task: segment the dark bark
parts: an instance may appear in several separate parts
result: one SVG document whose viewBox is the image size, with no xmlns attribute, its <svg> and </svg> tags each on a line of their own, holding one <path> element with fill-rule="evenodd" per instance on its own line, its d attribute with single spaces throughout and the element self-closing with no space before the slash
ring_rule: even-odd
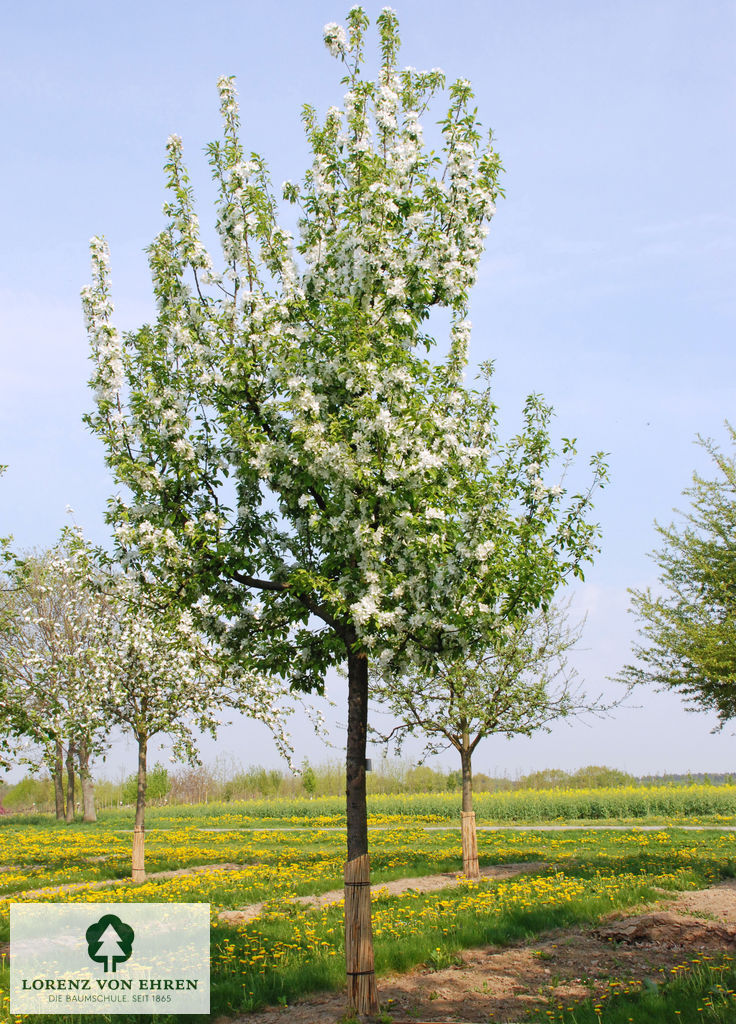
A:
<svg viewBox="0 0 736 1024">
<path fill-rule="evenodd" d="M 472 777 L 472 755 L 475 745 L 470 743 L 469 735 L 466 722 L 462 722 L 462 732 L 460 748 L 462 771 L 462 806 L 461 821 L 463 872 L 469 879 L 476 880 L 480 878 L 477 845 L 477 838 L 475 814 L 473 810 Z"/>
<path fill-rule="evenodd" d="M 137 738 L 138 742 L 138 757 L 137 790 L 135 822 L 135 828 L 144 828 L 146 796 L 147 776 L 147 734 L 138 734 Z"/>
<path fill-rule="evenodd" d="M 83 814 L 83 822 L 95 822 L 97 819 L 95 803 L 94 785 L 89 768 L 90 755 L 86 742 L 82 741 L 79 747 L 79 771 L 82 794 Z"/>
<path fill-rule="evenodd" d="M 147 778 L 147 745 L 148 735 L 144 733 L 137 733 L 138 749 L 138 763 L 136 809 L 132 851 L 132 881 L 141 882 L 145 880 L 145 838 L 144 825 Z"/>
<path fill-rule="evenodd" d="M 355 653 L 349 649 L 348 658 L 348 721 L 346 755 L 346 781 L 347 857 L 349 861 L 368 853 L 366 785 L 366 773 L 365 769 L 366 755 L 368 692 L 368 662 L 365 652 Z"/>
<path fill-rule="evenodd" d="M 472 753 L 470 747 L 469 736 L 467 728 L 464 728 L 462 732 L 461 758 L 462 776 L 462 811 L 469 812 L 473 810 L 472 773 Z"/>
<path fill-rule="evenodd" d="M 348 1003 L 361 1019 L 378 1015 L 379 1007 L 375 977 L 370 894 L 370 869 L 368 853 L 366 786 L 366 755 L 368 692 L 368 664 L 366 652 L 354 651 L 354 636 L 348 647 L 348 727 L 346 753 L 347 862 L 345 868 L 345 938 Z"/>
<path fill-rule="evenodd" d="M 66 812 L 65 819 L 68 824 L 74 822 L 75 806 L 75 766 L 74 762 L 75 750 L 74 744 L 70 740 L 67 752 L 66 764 L 67 780 L 66 807 Z"/>
<path fill-rule="evenodd" d="M 63 776 L 63 747 L 61 741 L 57 739 L 55 743 L 55 753 L 54 768 L 52 774 L 54 788 L 55 804 L 56 820 L 63 820 L 65 816 L 64 809 Z"/>
</svg>

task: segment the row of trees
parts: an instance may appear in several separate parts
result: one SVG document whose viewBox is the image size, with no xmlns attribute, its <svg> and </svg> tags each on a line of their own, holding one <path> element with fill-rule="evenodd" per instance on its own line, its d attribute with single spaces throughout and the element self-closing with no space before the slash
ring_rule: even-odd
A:
<svg viewBox="0 0 736 1024">
<path fill-rule="evenodd" d="M 235 662 L 228 661 L 214 642 L 193 626 L 192 613 L 183 608 L 156 603 L 156 592 L 93 549 L 76 530 L 66 528 L 54 549 L 9 560 L 4 577 L 0 638 L 1 730 L 16 741 L 3 760 L 46 767 L 54 782 L 57 818 L 74 819 L 76 775 L 81 781 L 85 821 L 96 819 L 90 763 L 109 749 L 111 730 L 118 728 L 134 737 L 138 756 L 133 877 L 143 878 L 143 841 L 149 740 L 162 733 L 173 739 L 175 755 L 192 762 L 197 760 L 196 739 L 201 732 L 215 733 L 219 715 L 228 710 L 247 713 L 269 724 L 282 751 L 289 748 L 283 728 L 285 712 L 284 693 Z M 62 778 L 66 773 L 66 806 L 64 810 Z"/>
<path fill-rule="evenodd" d="M 269 709 L 247 675 L 239 675 L 239 689 L 225 692 L 224 684 L 233 675 L 211 643 L 203 658 L 202 637 L 194 634 L 185 615 L 172 638 L 153 608 L 131 603 L 131 581 L 127 580 L 127 619 L 120 620 L 121 580 L 73 530 L 67 529 L 54 549 L 16 559 L 6 577 L 3 604 L 8 627 L 0 634 L 0 670 L 7 681 L 2 719 L 6 732 L 16 735 L 15 762 L 47 769 L 55 787 L 57 818 L 74 819 L 76 777 L 81 781 L 84 821 L 96 820 L 90 764 L 109 749 L 111 727 L 120 726 L 135 738 L 143 757 L 139 757 L 140 815 L 145 793 L 151 794 L 144 746 L 159 730 L 177 738 L 187 761 L 192 764 L 195 754 L 193 727 L 204 727 L 186 708 L 186 681 L 193 675 L 182 671 L 182 659 L 188 656 L 196 669 L 197 705 L 243 710 L 248 682 L 252 707 L 257 699 L 264 719 Z M 483 736 L 528 734 L 585 707 L 572 685 L 574 674 L 567 670 L 566 655 L 580 633 L 569 627 L 562 609 L 534 614 L 501 651 L 488 650 L 477 665 L 448 665 L 438 659 L 435 678 L 424 686 L 408 678 L 400 688 L 375 678 L 372 696 L 393 716 L 391 729 L 385 736 L 375 727 L 373 734 L 399 751 L 405 734 L 419 732 L 427 738 L 425 756 L 452 744 L 460 751 L 462 771 L 454 773 L 464 786 L 466 811 L 470 811 L 471 756 Z M 119 649 L 131 642 L 131 616 L 157 649 L 159 662 L 138 657 L 143 671 L 169 677 L 165 686 L 177 688 L 177 700 L 163 701 L 165 689 L 159 683 L 159 696 L 171 712 L 168 718 L 155 720 L 130 659 L 122 662 Z M 283 781 L 277 771 L 250 779 L 250 790 L 274 794 Z M 318 781 L 313 767 L 305 761 L 299 771 L 300 786 L 307 794 L 314 793 Z M 111 670 L 126 680 L 124 690 L 104 691 Z M 416 768 L 409 775 L 419 777 L 431 769 Z M 273 727 L 281 723 L 281 716 L 269 718 Z M 221 678 L 214 686 L 212 670 Z"/>
</svg>

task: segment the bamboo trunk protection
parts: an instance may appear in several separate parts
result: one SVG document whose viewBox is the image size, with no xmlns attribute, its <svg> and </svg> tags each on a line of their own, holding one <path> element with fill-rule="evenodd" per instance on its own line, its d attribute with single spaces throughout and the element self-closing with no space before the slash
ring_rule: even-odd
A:
<svg viewBox="0 0 736 1024">
<path fill-rule="evenodd" d="M 140 826 L 135 826 L 133 833 L 132 860 L 132 881 L 145 881 L 144 827 Z"/>
<path fill-rule="evenodd" d="M 346 969 L 349 1005 L 360 1015 L 378 1015 L 379 1009 L 375 977 L 371 919 L 370 876 L 369 856 L 365 854 L 346 862 L 345 867 L 345 935 Z"/>
<path fill-rule="evenodd" d="M 462 827 L 463 872 L 467 878 L 476 880 L 480 877 L 477 844 L 475 811 L 461 811 Z"/>
</svg>

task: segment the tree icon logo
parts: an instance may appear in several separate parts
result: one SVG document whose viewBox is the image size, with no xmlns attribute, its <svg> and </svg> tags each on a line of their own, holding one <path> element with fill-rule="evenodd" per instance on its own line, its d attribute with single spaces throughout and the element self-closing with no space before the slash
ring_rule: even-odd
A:
<svg viewBox="0 0 736 1024">
<path fill-rule="evenodd" d="M 92 961 L 103 964 L 105 972 L 111 971 L 115 973 L 117 963 L 126 961 L 131 956 L 134 937 L 134 930 L 115 915 L 109 914 L 103 916 L 88 928 L 85 935 L 88 946 L 88 955 Z"/>
</svg>

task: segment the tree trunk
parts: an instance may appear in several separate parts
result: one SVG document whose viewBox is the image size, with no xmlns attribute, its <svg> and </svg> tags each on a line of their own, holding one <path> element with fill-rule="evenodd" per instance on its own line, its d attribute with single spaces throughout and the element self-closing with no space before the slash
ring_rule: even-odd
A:
<svg viewBox="0 0 736 1024">
<path fill-rule="evenodd" d="M 347 860 L 345 867 L 345 932 L 346 966 L 349 1006 L 360 1016 L 377 1016 L 379 1008 L 375 978 L 370 895 L 370 871 L 368 853 L 366 787 L 366 754 L 368 691 L 368 662 L 365 652 L 354 653 L 351 644 L 348 648 L 348 727 L 346 753 L 346 778 Z"/>
<path fill-rule="evenodd" d="M 74 745 L 70 740 L 67 752 L 66 764 L 67 776 L 66 811 L 65 819 L 67 823 L 73 823 L 75 815 L 75 770 L 74 759 L 75 749 Z"/>
<path fill-rule="evenodd" d="M 136 809 L 132 853 L 132 881 L 145 881 L 144 830 L 147 772 L 147 742 L 148 736 L 144 734 L 138 734 L 138 764 Z"/>
<path fill-rule="evenodd" d="M 96 812 L 95 801 L 94 786 L 89 768 L 89 751 L 86 741 L 81 741 L 79 749 L 79 770 L 82 794 L 83 812 L 83 822 L 96 822 L 97 818 Z"/>
<path fill-rule="evenodd" d="M 54 766 L 52 774 L 54 789 L 56 818 L 60 821 L 64 819 L 63 766 L 63 747 L 61 741 L 57 739 L 55 742 L 55 755 Z"/>
<path fill-rule="evenodd" d="M 462 846 L 463 872 L 466 877 L 476 881 L 480 879 L 477 844 L 476 822 L 472 802 L 472 768 L 471 763 L 472 757 L 467 729 L 463 729 L 461 757 L 462 771 L 462 812 L 461 816 L 462 830 Z"/>
</svg>

